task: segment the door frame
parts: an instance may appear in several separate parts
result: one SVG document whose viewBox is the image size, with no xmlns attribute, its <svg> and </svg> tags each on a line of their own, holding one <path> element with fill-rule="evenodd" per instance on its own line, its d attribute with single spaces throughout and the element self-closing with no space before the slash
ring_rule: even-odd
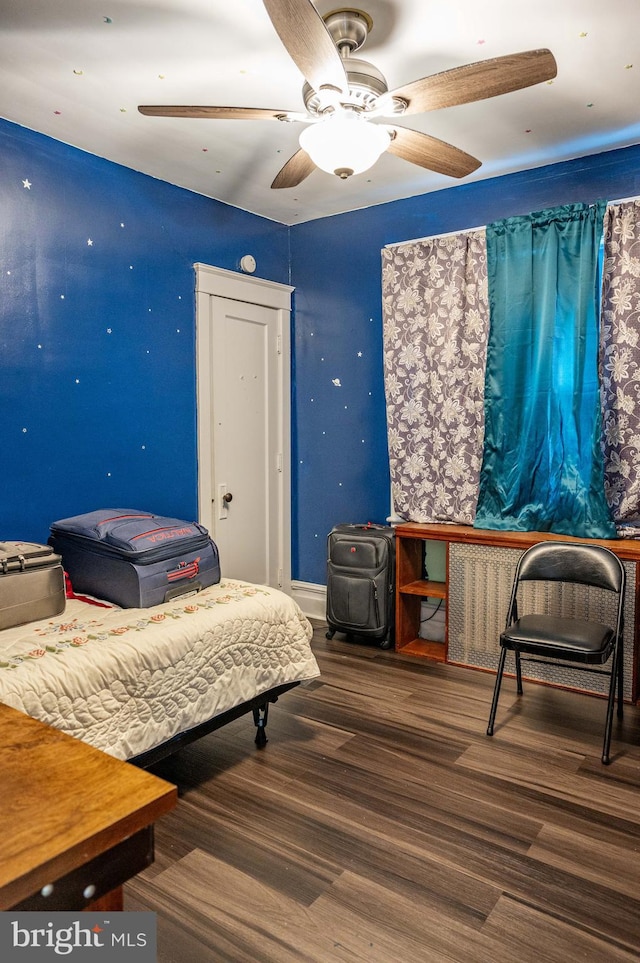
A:
<svg viewBox="0 0 640 963">
<path fill-rule="evenodd" d="M 278 313 L 279 345 L 277 371 L 278 443 L 280 462 L 277 509 L 280 521 L 278 528 L 278 564 L 283 590 L 290 594 L 291 588 L 291 417 L 290 372 L 291 345 L 290 322 L 294 287 L 197 262 L 194 264 L 196 304 L 196 367 L 198 510 L 199 520 L 215 537 L 216 519 L 213 509 L 215 469 L 213 462 L 213 389 L 211 367 L 212 334 L 210 326 L 210 297 L 214 296 L 275 309 Z"/>
</svg>

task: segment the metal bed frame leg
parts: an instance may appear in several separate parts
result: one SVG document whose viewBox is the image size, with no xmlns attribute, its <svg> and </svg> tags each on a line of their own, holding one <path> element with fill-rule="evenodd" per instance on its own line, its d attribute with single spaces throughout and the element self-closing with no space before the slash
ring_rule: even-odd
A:
<svg viewBox="0 0 640 963">
<path fill-rule="evenodd" d="M 268 719 L 268 714 L 269 704 L 268 702 L 260 706 L 253 708 L 253 715 L 256 731 L 255 743 L 258 748 L 264 748 L 268 740 L 265 731 Z"/>
</svg>

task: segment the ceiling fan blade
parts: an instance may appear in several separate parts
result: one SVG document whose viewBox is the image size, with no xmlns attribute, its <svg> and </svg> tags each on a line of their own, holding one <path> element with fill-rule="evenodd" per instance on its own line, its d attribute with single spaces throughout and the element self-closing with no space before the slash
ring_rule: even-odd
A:
<svg viewBox="0 0 640 963">
<path fill-rule="evenodd" d="M 279 172 L 271 185 L 271 189 L 276 189 L 294 187 L 298 185 L 317 168 L 307 152 L 300 148 L 287 162 Z"/>
<path fill-rule="evenodd" d="M 398 126 L 388 129 L 395 134 L 387 150 L 391 153 L 403 159 L 432 171 L 460 179 L 478 169 L 482 165 L 479 160 L 459 149 L 445 142 L 426 134 Z"/>
<path fill-rule="evenodd" d="M 335 44 L 322 18 L 310 0 L 262 0 L 276 31 L 292 59 L 310 85 L 316 92 L 324 88 L 333 88 L 345 94 L 348 90 L 348 82 L 342 60 Z"/>
<path fill-rule="evenodd" d="M 184 105 L 168 106 L 155 106 L 143 105 L 138 107 L 139 112 L 147 116 L 191 118 L 246 120 L 276 119 L 283 120 L 308 120 L 308 114 L 288 111 L 257 108 L 206 106 L 188 106 Z"/>
<path fill-rule="evenodd" d="M 491 59 L 458 67 L 417 80 L 390 92 L 390 97 L 397 97 L 407 102 L 406 114 L 429 111 L 478 101 L 534 85 L 554 78 L 557 73 L 557 65 L 553 54 L 547 49 L 538 49 Z"/>
</svg>

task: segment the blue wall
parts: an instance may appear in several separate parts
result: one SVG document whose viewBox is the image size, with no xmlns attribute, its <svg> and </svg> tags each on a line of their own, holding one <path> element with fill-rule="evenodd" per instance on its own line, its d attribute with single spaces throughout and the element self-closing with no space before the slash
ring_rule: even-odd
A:
<svg viewBox="0 0 640 963">
<path fill-rule="evenodd" d="M 0 443 L 2 475 L 0 538 L 45 540 L 52 520 L 101 506 L 142 507 L 190 518 L 197 515 L 194 262 L 200 261 L 235 270 L 242 253 L 255 253 L 261 277 L 295 285 L 293 380 L 293 578 L 314 583 L 325 582 L 326 534 L 334 523 L 348 520 L 383 521 L 389 512 L 389 485 L 382 362 L 380 251 L 385 244 L 481 225 L 499 218 L 568 202 L 640 195 L 640 146 L 446 190 L 288 228 L 123 168 L 0 120 Z"/>
<path fill-rule="evenodd" d="M 389 512 L 389 484 L 382 360 L 381 250 L 386 244 L 484 225 L 500 218 L 576 201 L 611 200 L 640 194 L 640 147 L 635 147 L 456 187 L 347 214 L 297 225 L 291 229 L 291 279 L 296 288 L 293 526 L 294 573 L 299 580 L 322 584 L 326 579 L 326 535 L 333 524 L 346 521 L 383 521 Z"/>
<path fill-rule="evenodd" d="M 101 506 L 140 507 L 188 518 L 197 517 L 194 263 L 199 261 L 233 269 L 247 249 L 256 255 L 262 277 L 288 283 L 288 228 L 123 168 L 11 124 L 0 121 L 0 442 L 1 462 L 0 538 L 46 541 L 51 521 Z"/>
</svg>

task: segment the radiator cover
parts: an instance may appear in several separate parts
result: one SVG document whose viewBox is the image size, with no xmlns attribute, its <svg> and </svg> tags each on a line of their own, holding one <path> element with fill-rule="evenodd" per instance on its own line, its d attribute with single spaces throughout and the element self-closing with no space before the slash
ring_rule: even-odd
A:
<svg viewBox="0 0 640 963">
<path fill-rule="evenodd" d="M 469 544 L 451 543 L 449 547 L 448 612 L 448 662 L 496 670 L 499 657 L 499 636 L 504 628 L 517 561 L 522 554 L 521 550 Z M 522 586 L 520 612 L 524 614 L 527 609 L 589 618 L 615 625 L 615 601 L 608 592 L 579 585 L 538 583 L 532 582 Z M 523 662 L 523 677 L 575 689 L 603 694 L 608 693 L 608 678 L 560 666 Z M 635 562 L 625 562 L 626 584 L 624 646 L 624 699 L 631 699 L 634 650 L 635 596 Z M 508 653 L 505 672 L 515 672 L 514 656 Z"/>
</svg>

